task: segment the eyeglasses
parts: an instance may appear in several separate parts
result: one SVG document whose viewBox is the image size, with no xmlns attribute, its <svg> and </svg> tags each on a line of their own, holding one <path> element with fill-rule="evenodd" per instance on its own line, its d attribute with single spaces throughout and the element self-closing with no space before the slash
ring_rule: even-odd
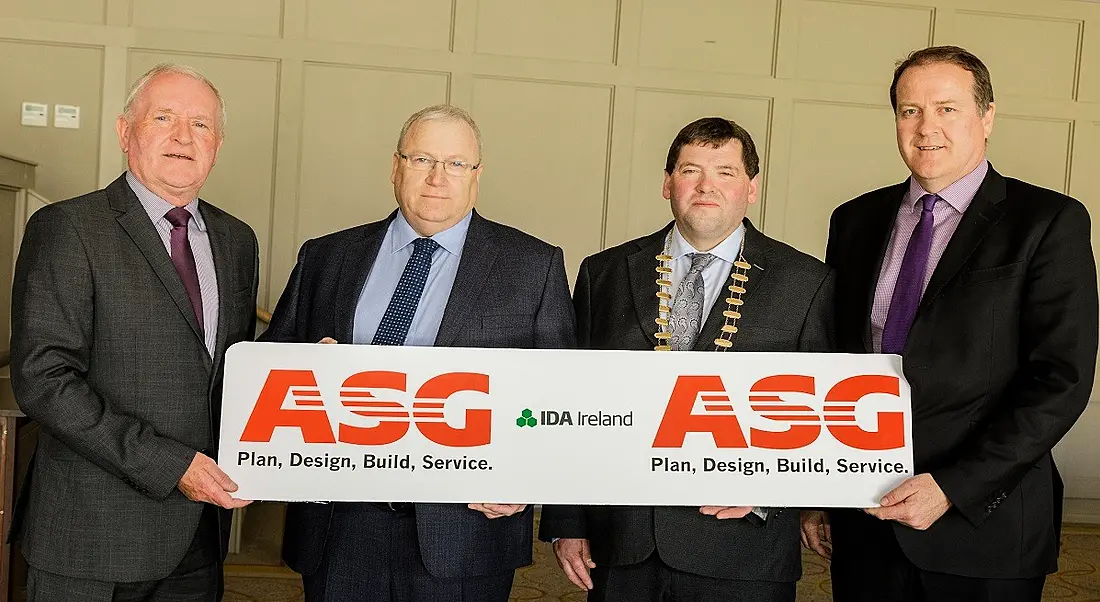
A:
<svg viewBox="0 0 1100 602">
<path fill-rule="evenodd" d="M 438 160 L 428 156 L 422 155 L 406 155 L 397 151 L 396 155 L 405 161 L 406 165 L 411 169 L 417 171 L 432 171 L 437 163 L 442 163 L 445 171 L 448 175 L 456 177 L 465 177 L 475 170 L 479 168 L 481 164 L 472 164 L 468 162 L 460 160 Z"/>
</svg>

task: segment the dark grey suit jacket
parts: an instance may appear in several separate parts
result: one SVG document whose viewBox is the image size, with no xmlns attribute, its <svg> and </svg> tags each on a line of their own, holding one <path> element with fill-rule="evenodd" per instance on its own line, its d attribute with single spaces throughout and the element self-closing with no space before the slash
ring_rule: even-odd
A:
<svg viewBox="0 0 1100 602">
<path fill-rule="evenodd" d="M 195 533 L 202 507 L 183 496 L 176 486 L 198 450 L 216 458 L 223 357 L 228 345 L 253 338 L 258 269 L 257 239 L 249 226 L 206 202 L 200 202 L 216 266 L 220 310 L 215 354 L 208 354 L 185 289 L 152 222 L 123 176 L 103 190 L 47 206 L 31 216 L 16 264 L 12 309 L 12 383 L 19 407 L 42 426 L 35 457 L 15 513 L 14 533 L 22 535 L 23 551 L 32 566 L 56 574 L 116 582 L 161 579 L 170 573 L 182 558 Z"/>
<path fill-rule="evenodd" d="M 621 566 L 643 561 L 656 550 L 667 565 L 689 573 L 725 579 L 795 581 L 801 573 L 798 512 L 773 508 L 763 527 L 744 520 L 719 520 L 701 514 L 696 507 L 547 506 L 543 510 L 539 536 L 546 540 L 558 537 L 589 538 L 593 560 L 599 566 Z M 745 302 L 732 351 L 775 352 L 832 352 L 835 277 L 831 269 L 818 260 L 761 234 L 746 218 L 744 258 L 753 265 L 743 298 Z M 657 345 L 655 320 L 658 316 L 655 279 L 656 255 L 660 254 L 671 223 L 660 231 L 606 250 L 584 260 L 576 284 L 574 297 L 578 326 L 578 343 L 581 348 L 651 350 Z M 710 312 L 694 347 L 698 351 L 711 351 L 724 321 L 722 313 L 726 308 L 720 297 Z M 736 369 L 736 357 L 730 356 L 732 369 Z"/>
<path fill-rule="evenodd" d="M 436 347 L 571 348 L 575 345 L 575 320 L 569 296 L 562 250 L 512 228 L 484 219 L 474 211 L 457 273 L 436 339 Z M 355 307 L 395 211 L 387 219 L 338 232 L 304 243 L 297 262 L 268 328 L 260 340 L 278 342 L 316 342 L 327 336 L 342 342 L 352 341 Z M 417 504 L 415 508 L 420 549 L 427 570 L 434 576 L 447 578 L 477 576 L 516 568 L 531 563 L 532 509 L 511 517 L 491 520 L 461 504 Z M 316 572 L 324 552 L 333 508 L 331 504 L 289 504 L 283 551 L 288 566 L 306 575 Z M 375 301 L 388 305 L 389 298 Z"/>
</svg>

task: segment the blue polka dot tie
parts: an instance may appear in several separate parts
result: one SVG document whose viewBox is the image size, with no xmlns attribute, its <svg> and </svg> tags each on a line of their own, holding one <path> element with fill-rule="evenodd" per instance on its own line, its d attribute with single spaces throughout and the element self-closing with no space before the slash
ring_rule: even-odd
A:
<svg viewBox="0 0 1100 602">
<path fill-rule="evenodd" d="M 419 303 L 431 266 L 433 252 L 439 248 L 439 244 L 430 238 L 419 238 L 414 241 L 414 250 L 404 270 L 372 341 L 373 345 L 403 345 Z"/>
</svg>

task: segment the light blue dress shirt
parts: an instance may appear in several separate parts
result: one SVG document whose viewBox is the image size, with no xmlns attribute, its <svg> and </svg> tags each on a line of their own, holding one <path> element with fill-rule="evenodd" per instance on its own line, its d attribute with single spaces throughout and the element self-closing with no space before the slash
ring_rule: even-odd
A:
<svg viewBox="0 0 1100 602">
<path fill-rule="evenodd" d="M 672 265 L 671 292 L 674 296 L 681 281 L 689 271 L 692 262 L 689 255 L 693 253 L 710 253 L 718 258 L 703 270 L 704 293 L 703 322 L 709 315 L 714 305 L 726 289 L 733 282 L 727 282 L 734 263 L 739 256 L 746 227 L 742 224 L 723 241 L 709 251 L 697 251 L 679 232 L 678 227 L 674 226 L 670 243 L 670 254 L 673 258 Z"/>
<path fill-rule="evenodd" d="M 728 282 L 733 263 L 739 258 L 746 227 L 742 224 L 724 240 L 711 250 L 705 252 L 716 256 L 716 260 L 712 261 L 703 271 L 704 293 L 703 322 L 705 322 L 715 304 L 726 289 L 733 282 Z M 680 234 L 678 227 L 674 226 L 670 243 L 670 254 L 673 258 L 672 266 L 673 270 L 671 281 L 672 285 L 671 291 L 675 294 L 680 282 L 690 269 L 691 263 L 690 253 L 704 253 L 696 249 Z M 771 509 L 763 507 L 754 507 L 751 512 L 766 520 Z"/>
<path fill-rule="evenodd" d="M 388 228 L 356 306 L 353 328 L 353 344 L 370 344 L 373 339 L 405 267 L 412 255 L 415 240 L 421 237 L 411 226 L 399 210 Z M 430 346 L 434 344 L 457 273 L 472 214 L 472 212 L 455 225 L 430 237 L 441 246 L 433 253 L 431 269 L 405 341 L 407 346 Z"/>
</svg>

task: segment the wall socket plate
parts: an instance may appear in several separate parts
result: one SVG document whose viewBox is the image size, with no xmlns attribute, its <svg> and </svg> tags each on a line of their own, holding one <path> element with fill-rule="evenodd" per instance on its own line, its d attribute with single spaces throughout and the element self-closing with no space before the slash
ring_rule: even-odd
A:
<svg viewBox="0 0 1100 602">
<path fill-rule="evenodd" d="M 54 118 L 54 127 L 66 129 L 79 129 L 80 125 L 80 106 L 64 105 L 59 104 L 55 105 Z"/>
<path fill-rule="evenodd" d="M 25 126 L 40 127 L 47 127 L 48 123 L 48 111 L 49 105 L 45 103 L 29 102 L 22 102 L 21 124 Z"/>
</svg>

